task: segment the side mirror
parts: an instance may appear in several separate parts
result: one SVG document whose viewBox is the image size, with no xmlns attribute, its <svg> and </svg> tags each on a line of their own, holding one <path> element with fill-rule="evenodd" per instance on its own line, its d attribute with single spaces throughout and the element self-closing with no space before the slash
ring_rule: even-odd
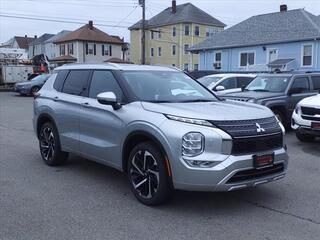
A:
<svg viewBox="0 0 320 240">
<path fill-rule="evenodd" d="M 288 93 L 289 93 L 289 95 L 302 93 L 303 92 L 303 88 L 291 88 Z"/>
<path fill-rule="evenodd" d="M 220 85 L 216 87 L 215 90 L 218 91 L 224 91 L 225 89 L 225 87 Z"/>
<path fill-rule="evenodd" d="M 112 92 L 104 92 L 97 95 L 97 100 L 100 104 L 107 105 L 111 105 L 115 111 L 121 108 L 121 104 L 117 102 L 117 100 L 116 95 Z"/>
</svg>

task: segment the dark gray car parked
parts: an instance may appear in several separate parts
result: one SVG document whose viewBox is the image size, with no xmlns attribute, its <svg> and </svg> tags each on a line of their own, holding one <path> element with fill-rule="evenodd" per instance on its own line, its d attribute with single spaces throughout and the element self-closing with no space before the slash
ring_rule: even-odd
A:
<svg viewBox="0 0 320 240">
<path fill-rule="evenodd" d="M 15 91 L 20 93 L 22 95 L 26 95 L 30 94 L 32 95 L 40 90 L 41 88 L 51 75 L 52 74 L 43 74 L 36 77 L 31 80 L 15 84 Z"/>
<path fill-rule="evenodd" d="M 320 90 L 320 73 L 296 73 L 265 74 L 259 75 L 245 88 L 243 92 L 233 93 L 223 95 L 222 97 L 226 99 L 255 103 L 269 107 L 283 124 L 284 126 L 289 127 L 292 114 L 297 103 L 304 98 L 318 94 Z"/>
</svg>

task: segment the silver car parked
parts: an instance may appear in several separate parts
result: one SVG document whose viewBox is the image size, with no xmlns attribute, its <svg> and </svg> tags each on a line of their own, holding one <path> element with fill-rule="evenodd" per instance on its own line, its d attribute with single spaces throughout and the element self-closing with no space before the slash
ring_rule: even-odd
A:
<svg viewBox="0 0 320 240">
<path fill-rule="evenodd" d="M 34 128 L 39 141 L 41 155 L 46 164 L 53 166 L 65 163 L 69 153 L 75 153 L 87 158 L 115 168 L 126 173 L 132 191 L 139 201 L 148 205 L 160 204 L 170 197 L 174 189 L 197 191 L 229 191 L 258 185 L 285 177 L 288 160 L 284 140 L 284 129 L 269 109 L 263 106 L 247 103 L 221 100 L 197 82 L 178 70 L 165 67 L 109 64 L 97 65 L 81 65 L 76 64 L 59 67 L 34 98 Z"/>
</svg>

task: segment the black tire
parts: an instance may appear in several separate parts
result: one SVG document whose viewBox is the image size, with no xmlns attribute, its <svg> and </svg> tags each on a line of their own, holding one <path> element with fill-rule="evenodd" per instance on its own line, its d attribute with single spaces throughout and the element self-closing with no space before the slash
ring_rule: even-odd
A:
<svg viewBox="0 0 320 240">
<path fill-rule="evenodd" d="M 302 142 L 313 142 L 315 140 L 315 136 L 304 134 L 299 133 L 301 132 L 296 132 L 296 136 L 298 139 L 299 140 Z"/>
<path fill-rule="evenodd" d="M 289 129 L 290 127 L 288 124 L 284 115 L 281 111 L 274 109 L 276 110 L 272 110 L 275 115 L 282 124 L 286 129 Z"/>
<path fill-rule="evenodd" d="M 61 146 L 59 137 L 58 132 L 55 126 L 55 125 L 50 122 L 49 122 L 42 124 L 39 134 L 39 143 L 40 153 L 45 163 L 50 166 L 54 166 L 61 165 L 65 163 L 68 157 L 68 153 L 61 150 Z"/>
<path fill-rule="evenodd" d="M 127 169 L 129 184 L 132 191 L 136 198 L 142 203 L 146 205 L 153 206 L 161 204 L 171 198 L 173 190 L 172 190 L 165 162 L 165 158 L 159 149 L 151 142 L 143 142 L 134 147 L 129 156 L 127 164 Z"/>
<path fill-rule="evenodd" d="M 32 95 L 33 95 L 39 91 L 40 89 L 40 87 L 39 86 L 35 86 L 31 88 L 30 93 Z"/>
</svg>

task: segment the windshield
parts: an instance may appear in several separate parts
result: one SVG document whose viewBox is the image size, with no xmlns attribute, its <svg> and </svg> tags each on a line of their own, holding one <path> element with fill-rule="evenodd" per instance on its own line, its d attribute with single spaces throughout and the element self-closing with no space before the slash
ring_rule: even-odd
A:
<svg viewBox="0 0 320 240">
<path fill-rule="evenodd" d="M 45 75 L 40 75 L 30 80 L 33 81 L 43 81 L 47 80 L 50 76 L 50 74 L 43 74 Z"/>
<path fill-rule="evenodd" d="M 199 81 L 199 82 L 205 86 L 208 87 L 213 83 L 215 83 L 222 79 L 222 77 L 211 77 L 205 76 L 207 77 L 203 77 L 197 80 Z"/>
<path fill-rule="evenodd" d="M 156 102 L 181 102 L 212 101 L 216 101 L 217 99 L 215 96 L 197 82 L 185 74 L 180 72 L 166 71 L 124 71 L 123 75 L 131 90 L 136 96 L 139 100 L 143 101 Z"/>
<path fill-rule="evenodd" d="M 244 89 L 247 90 L 254 91 L 273 92 L 284 92 L 286 89 L 288 85 L 289 81 L 289 77 L 277 76 L 258 76 Z"/>
</svg>

